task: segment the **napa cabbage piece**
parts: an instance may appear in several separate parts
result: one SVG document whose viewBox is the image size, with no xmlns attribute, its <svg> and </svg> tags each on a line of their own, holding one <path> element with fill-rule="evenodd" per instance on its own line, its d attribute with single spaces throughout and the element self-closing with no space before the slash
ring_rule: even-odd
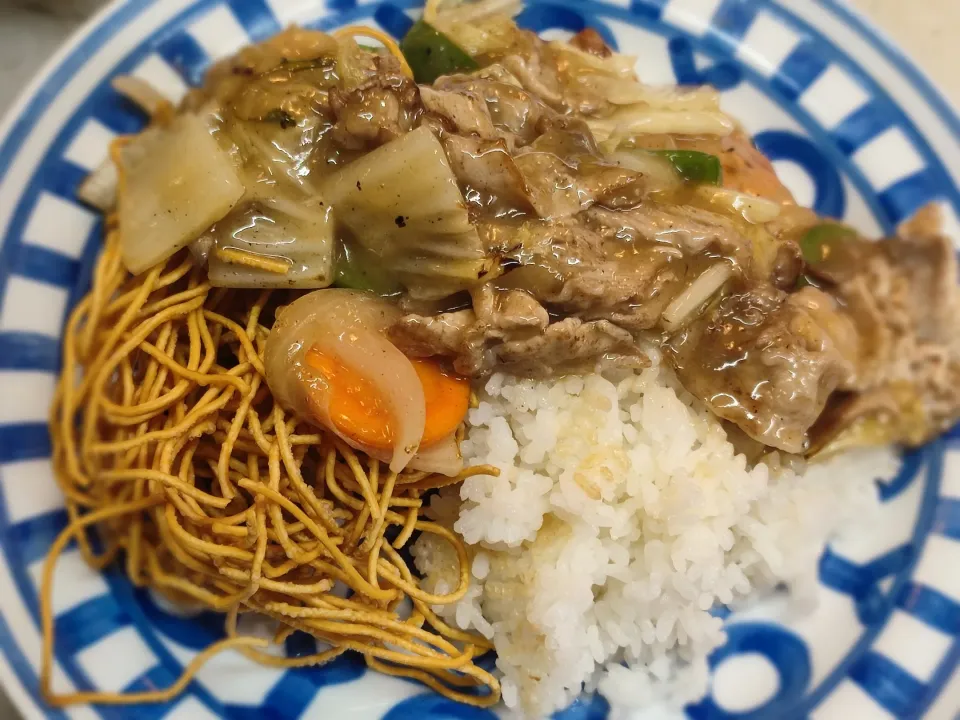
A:
<svg viewBox="0 0 960 720">
<path fill-rule="evenodd" d="M 231 214 L 211 231 L 216 246 L 209 256 L 209 280 L 215 287 L 318 289 L 330 286 L 335 276 L 336 239 L 330 210 L 320 200 L 296 202 L 275 198 L 254 203 Z M 238 257 L 261 258 L 267 261 L 259 266 L 236 261 Z M 277 264 L 277 270 L 263 269 Z M 285 272 L 276 271 L 283 266 L 287 267 Z"/>
<path fill-rule="evenodd" d="M 629 105 L 646 101 L 651 94 L 651 89 L 643 85 L 638 79 L 634 70 L 636 58 L 631 56 L 614 54 L 606 58 L 601 58 L 564 42 L 552 41 L 548 44 L 557 64 L 562 81 L 569 86 L 582 88 L 600 96 L 613 105 Z"/>
<path fill-rule="evenodd" d="M 727 136 L 735 130 L 735 123 L 724 112 L 705 110 L 678 110 L 653 108 L 644 102 L 630 105 L 624 105 L 609 115 L 601 118 L 588 118 L 586 122 L 599 142 L 611 144 L 617 144 L 632 137 L 640 135 L 675 134 L 682 135 L 706 135 Z"/>
<path fill-rule="evenodd" d="M 140 274 L 185 247 L 231 211 L 245 194 L 244 186 L 231 155 L 220 147 L 204 120 L 195 114 L 180 115 L 167 127 L 152 127 L 122 146 L 118 155 L 120 180 L 118 202 L 118 218 L 121 237 L 121 250 L 124 264 L 131 273 Z"/>
<path fill-rule="evenodd" d="M 446 36 L 469 55 L 475 57 L 502 53 L 517 43 L 522 36 L 522 32 L 511 19 L 522 10 L 522 3 L 517 0 L 478 0 L 470 2 L 459 0 L 428 0 L 424 8 L 423 20 Z"/>
<path fill-rule="evenodd" d="M 494 259 L 487 256 L 475 227 L 470 223 L 465 202 L 440 142 L 427 127 L 421 127 L 371 152 L 321 182 L 320 193 L 332 208 L 336 222 L 348 230 L 354 242 L 377 258 L 383 268 L 393 273 L 415 298 L 442 298 L 477 285 L 490 277 L 495 265 Z"/>
</svg>

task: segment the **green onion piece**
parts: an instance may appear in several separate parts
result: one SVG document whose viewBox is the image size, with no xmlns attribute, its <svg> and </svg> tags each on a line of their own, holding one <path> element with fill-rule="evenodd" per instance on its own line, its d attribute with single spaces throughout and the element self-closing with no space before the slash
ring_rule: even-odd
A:
<svg viewBox="0 0 960 720">
<path fill-rule="evenodd" d="M 840 245 L 857 237 L 856 232 L 842 225 L 831 223 L 825 223 L 812 228 L 804 234 L 799 243 L 803 258 L 811 266 L 821 265 L 829 260 L 832 254 L 835 254 Z"/>
<path fill-rule="evenodd" d="M 375 260 L 361 256 L 360 252 L 342 245 L 335 267 L 334 287 L 344 288 L 371 292 L 384 297 L 398 294 L 402 290 L 402 286 L 386 271 L 379 266 Z"/>
<path fill-rule="evenodd" d="M 718 158 L 713 155 L 693 150 L 654 150 L 650 152 L 665 158 L 671 162 L 676 170 L 684 180 L 696 183 L 718 185 L 722 185 L 722 167 Z"/>
<path fill-rule="evenodd" d="M 478 69 L 479 65 L 474 59 L 448 37 L 422 20 L 414 24 L 399 44 L 407 61 L 414 73 L 415 80 L 422 84 L 431 84 L 440 76 L 458 72 Z"/>
</svg>

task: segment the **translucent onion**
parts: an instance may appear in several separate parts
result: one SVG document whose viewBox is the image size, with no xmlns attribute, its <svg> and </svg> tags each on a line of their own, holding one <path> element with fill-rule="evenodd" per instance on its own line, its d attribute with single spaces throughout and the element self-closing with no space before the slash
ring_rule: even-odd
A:
<svg viewBox="0 0 960 720">
<path fill-rule="evenodd" d="M 671 162 L 665 158 L 640 149 L 634 150 L 626 149 L 607 154 L 608 159 L 620 166 L 633 171 L 641 173 L 648 181 L 651 189 L 667 191 L 679 188 L 684 182 Z"/>
<path fill-rule="evenodd" d="M 648 109 L 681 112 L 706 111 L 718 111 L 720 107 L 720 97 L 716 89 L 708 86 L 690 87 L 656 86 L 638 84 L 643 96 L 638 102 L 642 102 Z"/>
<path fill-rule="evenodd" d="M 106 212 L 112 209 L 116 205 L 118 184 L 118 174 L 117 169 L 112 159 L 107 159 L 84 179 L 77 191 L 77 195 L 80 200 L 97 209 Z"/>
<path fill-rule="evenodd" d="M 662 315 L 662 323 L 667 330 L 672 332 L 682 326 L 689 317 L 715 294 L 727 281 L 731 276 L 733 271 L 730 265 L 723 261 L 712 266 L 705 271 L 666 307 Z"/>
<path fill-rule="evenodd" d="M 165 108 L 172 108 L 170 100 L 163 95 L 147 82 L 140 78 L 128 75 L 115 77 L 111 82 L 112 88 L 146 113 L 152 117 Z"/>
<path fill-rule="evenodd" d="M 720 188 L 703 185 L 698 187 L 696 192 L 706 201 L 712 204 L 720 206 L 729 213 L 740 215 L 746 221 L 753 224 L 765 224 L 779 217 L 782 207 L 781 203 L 771 200 L 728 188 Z"/>
<path fill-rule="evenodd" d="M 455 476 L 463 470 L 463 459 L 455 435 L 451 435 L 419 451 L 409 464 L 410 469 L 433 473 L 438 473 L 449 476 Z"/>
<path fill-rule="evenodd" d="M 351 446 L 373 457 L 389 462 L 392 471 L 398 472 L 408 466 L 415 455 L 424 432 L 426 413 L 423 389 L 413 365 L 384 335 L 385 330 L 400 318 L 401 312 L 391 304 L 361 292 L 339 289 L 327 289 L 304 295 L 281 311 L 268 339 L 265 354 L 266 377 L 270 389 L 282 404 L 309 420 L 330 430 Z M 306 353 L 314 347 L 325 355 L 336 357 L 346 366 L 372 383 L 380 393 L 394 421 L 395 434 L 392 452 L 366 446 L 341 432 L 330 419 L 324 399 L 329 397 L 329 386 L 324 376 L 306 363 Z"/>
<path fill-rule="evenodd" d="M 522 2 L 518 0 L 473 0 L 464 2 L 463 0 L 427 0 L 424 9 L 424 19 L 436 27 L 438 23 L 447 24 L 475 23 L 479 20 L 495 16 L 501 16 L 511 17 L 519 13 L 522 9 Z"/>
</svg>

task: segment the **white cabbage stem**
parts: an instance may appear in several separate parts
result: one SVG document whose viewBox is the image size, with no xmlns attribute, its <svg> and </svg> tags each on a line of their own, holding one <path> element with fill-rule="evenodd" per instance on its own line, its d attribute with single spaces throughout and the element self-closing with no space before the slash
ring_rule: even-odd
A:
<svg viewBox="0 0 960 720">
<path fill-rule="evenodd" d="M 612 138 L 626 139 L 637 135 L 656 134 L 713 135 L 722 136 L 728 135 L 735 130 L 735 123 L 724 113 L 716 111 L 680 111 L 652 110 L 645 105 L 635 106 L 631 105 L 621 108 L 608 117 L 599 119 L 589 119 L 587 122 L 597 139 L 603 141 Z"/>
</svg>

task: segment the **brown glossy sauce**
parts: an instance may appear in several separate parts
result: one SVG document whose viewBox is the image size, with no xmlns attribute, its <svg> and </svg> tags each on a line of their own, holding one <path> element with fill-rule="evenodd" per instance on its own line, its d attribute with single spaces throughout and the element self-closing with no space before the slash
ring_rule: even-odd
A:
<svg viewBox="0 0 960 720">
<path fill-rule="evenodd" d="M 810 211 L 797 207 L 769 163 L 740 129 L 726 136 L 638 135 L 617 150 L 646 157 L 645 149 L 694 150 L 718 156 L 724 172 L 722 189 L 682 181 L 662 160 L 634 165 L 616 160 L 596 140 L 586 121 L 618 110 L 577 78 L 576 61 L 525 32 L 507 52 L 480 58 L 484 68 L 470 75 L 446 76 L 435 83 L 427 100 L 388 54 L 357 51 L 343 64 L 343 48 L 323 34 L 294 30 L 215 68 L 205 90 L 187 101 L 196 108 L 212 100 L 221 105 L 221 140 L 240 156 L 256 194 L 216 227 L 217 243 L 239 238 L 272 218 L 258 200 L 281 195 L 298 203 L 315 195 L 318 179 L 424 124 L 442 143 L 471 223 L 493 265 L 470 290 L 427 300 L 399 295 L 400 305 L 426 327 L 434 319 L 446 334 L 433 346 L 429 328 L 416 329 L 417 352 L 455 355 L 476 352 L 459 366 L 489 373 L 515 340 L 529 341 L 572 318 L 581 323 L 569 336 L 584 366 L 611 357 L 611 347 L 658 342 L 684 386 L 724 420 L 733 423 L 755 442 L 798 453 L 810 448 L 809 431 L 834 393 L 864 393 L 866 357 L 889 329 L 870 312 L 872 299 L 851 289 L 863 267 L 880 257 L 875 247 L 859 239 L 813 270 L 805 265 L 798 243 L 807 230 L 821 221 Z M 339 262 L 358 262 L 389 282 L 390 267 L 379 267 L 341 227 L 337 228 Z M 757 222 L 730 191 L 749 193 L 773 202 L 759 208 L 768 218 Z M 588 34 L 578 39 L 580 50 L 602 60 L 610 51 Z M 883 255 L 881 265 L 919 263 L 910 249 Z M 492 288 L 491 318 L 479 318 L 476 298 Z M 464 328 L 464 335 L 450 338 L 450 327 Z M 932 271 L 923 266 L 915 276 L 929 279 Z M 589 355 L 592 338 L 597 338 L 595 359 Z"/>
</svg>

